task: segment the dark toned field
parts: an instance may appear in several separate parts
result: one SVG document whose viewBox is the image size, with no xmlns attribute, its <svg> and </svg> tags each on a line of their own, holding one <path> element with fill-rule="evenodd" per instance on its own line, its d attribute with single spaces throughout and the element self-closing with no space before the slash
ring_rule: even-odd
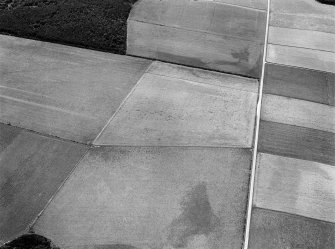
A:
<svg viewBox="0 0 335 249">
<path fill-rule="evenodd" d="M 132 5 L 137 0 L 0 0 L 0 33 L 36 39 L 61 43 L 102 50 L 120 54 L 124 54 L 126 50 L 126 22 Z"/>
</svg>

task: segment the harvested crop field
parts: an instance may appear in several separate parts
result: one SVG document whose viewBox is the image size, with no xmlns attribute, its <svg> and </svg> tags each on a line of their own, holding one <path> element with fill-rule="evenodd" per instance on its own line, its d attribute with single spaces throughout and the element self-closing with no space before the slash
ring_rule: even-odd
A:
<svg viewBox="0 0 335 249">
<path fill-rule="evenodd" d="M 127 19 L 132 6 L 137 0 L 0 0 L 0 33 L 13 35 L 23 37 L 55 42 L 72 45 L 106 51 L 119 54 L 125 54 L 126 48 L 126 39 Z"/>
</svg>

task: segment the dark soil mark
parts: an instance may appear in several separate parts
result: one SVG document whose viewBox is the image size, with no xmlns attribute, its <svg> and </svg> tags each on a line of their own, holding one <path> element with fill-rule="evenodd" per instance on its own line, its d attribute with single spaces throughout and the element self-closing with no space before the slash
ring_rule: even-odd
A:
<svg viewBox="0 0 335 249">
<path fill-rule="evenodd" d="M 219 218 L 214 214 L 209 201 L 207 193 L 207 188 L 205 183 L 200 183 L 194 187 L 185 195 L 184 199 L 180 204 L 183 210 L 182 214 L 172 222 L 169 229 L 168 240 L 171 245 L 176 248 L 182 248 L 186 247 L 189 239 L 190 238 L 195 235 L 204 235 L 208 236 L 219 224 Z"/>
<path fill-rule="evenodd" d="M 243 50 L 239 51 L 232 51 L 231 53 L 232 57 L 238 60 L 238 63 L 240 63 L 244 61 L 244 62 L 248 62 L 249 60 L 250 54 L 248 48 L 244 48 Z"/>
<path fill-rule="evenodd" d="M 59 249 L 59 247 L 57 247 L 49 240 L 42 236 L 41 236 L 34 234 L 27 234 L 20 237 L 5 245 L 0 247 L 0 249 Z"/>
<path fill-rule="evenodd" d="M 125 54 L 126 50 L 126 37 L 127 19 L 132 6 L 137 0 L 0 0 L 0 32 L 6 34 L 68 44 L 107 51 L 119 54 Z"/>
</svg>

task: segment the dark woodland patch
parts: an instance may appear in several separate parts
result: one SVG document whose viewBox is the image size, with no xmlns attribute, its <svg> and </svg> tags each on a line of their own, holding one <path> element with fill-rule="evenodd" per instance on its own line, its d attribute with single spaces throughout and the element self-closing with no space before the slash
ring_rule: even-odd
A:
<svg viewBox="0 0 335 249">
<path fill-rule="evenodd" d="M 0 33 L 30 38 L 67 44 L 96 49 L 107 51 L 119 54 L 125 54 L 126 48 L 126 39 L 127 19 L 132 6 L 137 0 L 0 0 Z"/>
<path fill-rule="evenodd" d="M 316 1 L 324 4 L 335 5 L 335 0 L 316 0 Z"/>
<path fill-rule="evenodd" d="M 59 249 L 59 248 L 53 245 L 51 241 L 42 236 L 41 236 L 34 234 L 27 234 L 20 237 L 1 247 L 0 248 L 1 249 Z"/>
</svg>

